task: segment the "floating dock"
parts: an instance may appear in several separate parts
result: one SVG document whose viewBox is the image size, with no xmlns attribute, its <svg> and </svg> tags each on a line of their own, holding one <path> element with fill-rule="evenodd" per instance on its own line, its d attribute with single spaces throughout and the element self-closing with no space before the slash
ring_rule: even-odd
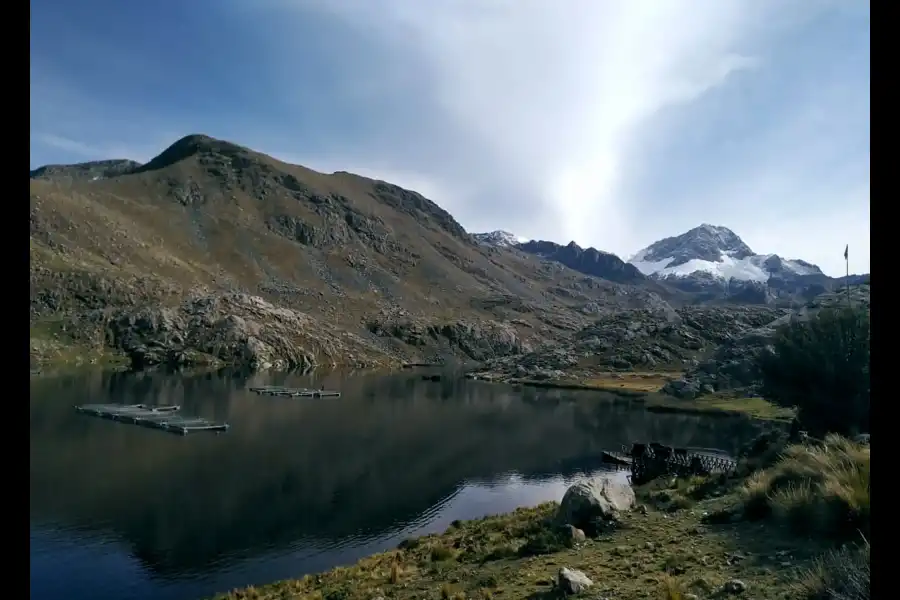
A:
<svg viewBox="0 0 900 600">
<path fill-rule="evenodd" d="M 250 391 L 260 395 L 278 396 L 299 397 L 340 397 L 341 393 L 337 391 L 321 390 L 302 388 L 293 388 L 278 386 L 249 387 Z"/>
<path fill-rule="evenodd" d="M 131 405 L 109 404 L 88 404 L 75 407 L 78 412 L 98 417 L 166 431 L 183 435 L 190 433 L 202 431 L 223 432 L 229 429 L 229 424 L 218 424 L 199 417 L 187 417 L 179 414 L 180 406 L 167 406 L 155 407 L 142 404 Z"/>
</svg>

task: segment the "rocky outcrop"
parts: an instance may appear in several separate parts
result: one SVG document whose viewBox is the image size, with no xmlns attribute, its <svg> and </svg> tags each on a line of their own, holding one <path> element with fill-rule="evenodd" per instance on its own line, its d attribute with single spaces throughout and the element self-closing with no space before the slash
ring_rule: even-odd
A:
<svg viewBox="0 0 900 600">
<path fill-rule="evenodd" d="M 762 353 L 770 349 L 775 329 L 770 327 L 763 327 L 749 331 L 743 335 L 727 342 L 719 347 L 711 358 L 701 362 L 686 372 L 682 379 L 670 382 L 663 387 L 662 392 L 676 397 L 689 399 L 702 395 L 722 391 L 741 389 L 749 393 L 755 393 L 759 382 L 759 375 L 757 367 L 757 360 Z"/>
<path fill-rule="evenodd" d="M 583 249 L 573 241 L 564 246 L 548 241 L 529 241 L 515 246 L 526 253 L 537 255 L 545 259 L 558 262 L 576 271 L 611 281 L 622 283 L 635 283 L 643 281 L 647 278 L 634 266 L 622 260 L 617 255 L 591 248 Z"/>
<path fill-rule="evenodd" d="M 207 295 L 189 300 L 176 308 L 160 308 L 121 309 L 106 317 L 106 344 L 125 352 L 136 369 L 158 365 L 179 366 L 208 366 L 231 365 L 257 370 L 309 370 L 322 363 L 356 362 L 361 366 L 374 366 L 390 362 L 390 358 L 382 350 L 352 334 L 333 330 L 302 313 L 274 305 L 258 297 L 245 294 Z"/>
<path fill-rule="evenodd" d="M 459 320 L 447 323 L 430 323 L 426 321 L 407 318 L 398 320 L 371 320 L 368 325 L 369 331 L 378 336 L 399 340 L 407 345 L 421 348 L 427 352 L 445 352 L 478 361 L 511 355 L 518 355 L 531 351 L 531 344 L 523 339 L 513 324 L 494 321 L 469 321 Z"/>
<path fill-rule="evenodd" d="M 77 180 L 92 181 L 119 176 L 133 172 L 140 167 L 140 163 L 125 159 L 113 159 L 65 165 L 46 165 L 34 170 L 30 171 L 30 178 L 58 181 Z"/>
<path fill-rule="evenodd" d="M 786 313 L 763 326 L 751 328 L 737 335 L 724 340 L 711 356 L 687 370 L 681 379 L 666 383 L 661 392 L 679 398 L 691 399 L 702 395 L 725 391 L 739 391 L 747 395 L 759 394 L 760 375 L 757 365 L 762 354 L 771 351 L 773 340 L 778 329 L 794 320 L 805 321 L 813 318 L 823 309 L 840 308 L 842 298 L 846 303 L 846 298 L 835 294 L 828 294 L 796 311 Z M 861 286 L 849 300 L 856 305 L 868 306 L 868 286 Z"/>
<path fill-rule="evenodd" d="M 744 333 L 770 322 L 785 311 L 764 307 L 688 307 L 676 310 L 664 304 L 655 310 L 628 310 L 603 313 L 593 323 L 575 333 L 571 339 L 556 345 L 539 347 L 532 352 L 490 360 L 474 374 L 494 380 L 525 379 L 541 380 L 567 378 L 576 380 L 590 377 L 592 369 L 607 371 L 692 369 L 700 358 L 711 353 L 721 344 L 740 339 Z"/>
</svg>

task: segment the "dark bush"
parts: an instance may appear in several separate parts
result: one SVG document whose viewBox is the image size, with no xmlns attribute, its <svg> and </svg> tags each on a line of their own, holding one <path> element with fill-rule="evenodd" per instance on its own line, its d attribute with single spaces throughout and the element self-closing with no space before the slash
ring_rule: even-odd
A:
<svg viewBox="0 0 900 600">
<path fill-rule="evenodd" d="M 800 424 L 813 434 L 819 435 L 829 432 L 852 434 L 869 430 L 870 362 L 870 323 L 868 310 L 863 308 L 842 308 L 822 311 L 807 321 L 796 320 L 780 328 L 775 337 L 772 351 L 761 354 L 758 365 L 763 383 L 762 392 L 765 397 L 783 406 L 797 406 Z"/>
<path fill-rule="evenodd" d="M 561 530 L 554 528 L 546 528 L 534 533 L 528 537 L 527 542 L 519 549 L 519 554 L 524 557 L 535 556 L 547 554 L 551 554 L 572 546 L 572 542 L 571 538 L 564 535 Z"/>
</svg>

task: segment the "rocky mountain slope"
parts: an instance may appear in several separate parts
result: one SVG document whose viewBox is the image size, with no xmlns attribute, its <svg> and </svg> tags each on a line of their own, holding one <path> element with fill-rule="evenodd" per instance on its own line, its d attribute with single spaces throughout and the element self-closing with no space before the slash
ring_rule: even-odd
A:
<svg viewBox="0 0 900 600">
<path fill-rule="evenodd" d="M 661 240 L 636 253 L 628 262 L 646 276 L 695 295 L 702 301 L 726 300 L 749 303 L 802 302 L 824 293 L 833 291 L 845 283 L 842 278 L 832 278 L 824 274 L 819 267 L 799 259 L 786 259 L 774 254 L 755 254 L 733 231 L 724 227 L 704 224 L 680 235 Z M 863 282 L 862 276 L 853 276 L 852 284 Z"/>
<path fill-rule="evenodd" d="M 546 241 L 530 241 L 516 245 L 519 250 L 558 262 L 574 270 L 606 279 L 623 283 L 634 283 L 643 282 L 646 278 L 637 268 L 623 261 L 614 254 L 597 250 L 593 248 L 582 249 L 574 241 L 565 246 Z"/>
<path fill-rule="evenodd" d="M 474 238 L 482 245 L 493 248 L 514 249 L 539 257 L 545 260 L 557 262 L 573 270 L 597 277 L 622 283 L 644 283 L 648 279 L 636 267 L 627 263 L 614 254 L 591 248 L 583 249 L 573 241 L 564 246 L 554 242 L 534 240 L 522 241 L 514 234 L 504 231 L 472 234 Z"/>
<path fill-rule="evenodd" d="M 497 358 L 487 362 L 475 373 L 480 378 L 506 381 L 514 379 L 584 381 L 594 378 L 599 373 L 622 371 L 648 372 L 652 371 L 677 372 L 692 369 L 703 359 L 713 354 L 720 345 L 742 336 L 745 332 L 761 327 L 786 314 L 786 310 L 763 306 L 717 307 L 690 306 L 677 309 L 640 309 L 620 311 L 603 315 L 564 341 L 549 347 L 544 346 L 519 356 Z"/>
<path fill-rule="evenodd" d="M 138 162 L 122 159 L 115 159 L 111 160 L 96 161 L 67 165 L 47 165 L 31 171 L 30 179 L 56 180 L 71 179 L 96 181 L 100 179 L 118 176 L 133 172 L 141 166 Z"/>
<path fill-rule="evenodd" d="M 495 381 L 549 381 L 573 383 L 610 382 L 628 371 L 633 375 L 649 375 L 653 371 L 669 380 L 662 388 L 662 393 L 678 398 L 691 399 L 707 394 L 758 395 L 759 380 L 754 361 L 769 347 L 777 328 L 792 319 L 808 319 L 824 308 L 838 308 L 842 306 L 869 307 L 871 286 L 867 283 L 851 287 L 848 295 L 844 290 L 825 293 L 794 309 L 754 305 L 685 306 L 677 309 L 637 309 L 605 314 L 571 336 L 552 345 L 544 345 L 522 354 L 491 359 L 472 372 L 473 377 Z"/>
<path fill-rule="evenodd" d="M 798 308 L 764 325 L 745 329 L 737 335 L 723 341 L 714 352 L 703 360 L 691 364 L 682 377 L 666 384 L 662 392 L 680 398 L 689 398 L 712 393 L 723 393 L 753 395 L 758 394 L 760 381 L 756 366 L 756 362 L 760 355 L 770 347 L 777 328 L 794 319 L 805 320 L 811 318 L 822 309 L 831 309 L 849 306 L 870 308 L 870 284 L 865 283 L 843 290 L 822 294 Z"/>
<path fill-rule="evenodd" d="M 601 314 L 628 309 L 657 309 L 668 306 L 653 286 L 629 285 L 584 274 L 520 251 L 497 251 L 476 242 L 450 214 L 416 192 L 344 172 L 325 174 L 282 162 L 240 146 L 199 134 L 182 138 L 144 166 L 115 161 L 38 169 L 30 174 L 30 221 L 32 358 L 37 362 L 64 355 L 68 346 L 125 353 L 134 364 L 234 364 L 277 367 L 307 367 L 317 364 L 380 365 L 408 360 L 479 359 L 520 353 L 580 330 Z"/>
</svg>

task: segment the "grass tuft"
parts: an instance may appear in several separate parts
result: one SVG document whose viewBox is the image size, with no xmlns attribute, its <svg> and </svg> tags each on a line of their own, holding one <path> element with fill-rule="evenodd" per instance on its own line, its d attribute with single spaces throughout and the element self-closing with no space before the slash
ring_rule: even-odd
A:
<svg viewBox="0 0 900 600">
<path fill-rule="evenodd" d="M 432 562 L 440 562 L 449 560 L 455 557 L 455 553 L 452 549 L 442 545 L 435 545 L 431 550 L 430 555 Z"/>
<path fill-rule="evenodd" d="M 750 476 L 741 490 L 742 511 L 745 517 L 752 519 L 772 517 L 799 533 L 844 537 L 860 532 L 868 536 L 870 519 L 870 453 L 868 448 L 836 435 L 828 435 L 821 445 L 795 445 L 787 447 L 778 461 L 771 467 Z"/>
<path fill-rule="evenodd" d="M 684 587 L 680 580 L 668 574 L 666 574 L 661 577 L 660 584 L 660 596 L 662 600 L 684 600 L 686 592 Z"/>
<path fill-rule="evenodd" d="M 847 546 L 829 553 L 817 560 L 814 566 L 795 584 L 798 595 L 807 600 L 870 600 L 870 552 L 868 541 L 860 545 Z"/>
<path fill-rule="evenodd" d="M 389 584 L 396 585 L 400 580 L 401 572 L 401 568 L 399 563 L 395 561 L 390 565 Z"/>
</svg>

